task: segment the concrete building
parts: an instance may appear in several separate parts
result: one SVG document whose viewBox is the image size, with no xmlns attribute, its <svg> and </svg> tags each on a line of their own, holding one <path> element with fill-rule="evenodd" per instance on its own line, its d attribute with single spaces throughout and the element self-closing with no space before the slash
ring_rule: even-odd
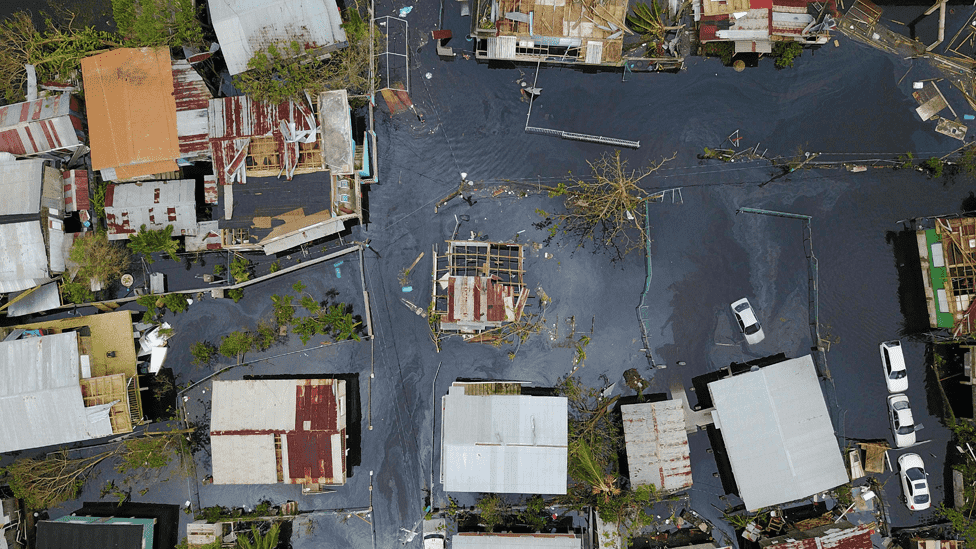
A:
<svg viewBox="0 0 976 549">
<path fill-rule="evenodd" d="M 441 481 L 445 491 L 536 494 L 566 494 L 567 488 L 568 400 L 564 397 L 521 395 L 521 385 L 514 383 L 468 383 L 456 382 L 442 398 Z"/>
<path fill-rule="evenodd" d="M 213 382 L 213 399 L 210 431 L 214 484 L 302 484 L 304 493 L 319 492 L 322 486 L 341 485 L 346 482 L 346 381 L 334 379 L 262 379 L 258 380 L 218 381 Z"/>
</svg>

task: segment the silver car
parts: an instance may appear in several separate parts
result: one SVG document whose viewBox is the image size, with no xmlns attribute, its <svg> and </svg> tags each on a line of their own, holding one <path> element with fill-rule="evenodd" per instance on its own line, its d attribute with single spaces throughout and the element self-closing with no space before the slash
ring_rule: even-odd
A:
<svg viewBox="0 0 976 549">
<path fill-rule="evenodd" d="M 915 425 L 908 397 L 903 394 L 890 395 L 887 400 L 889 417 L 894 435 L 895 447 L 901 448 L 913 445 L 916 441 Z"/>
<path fill-rule="evenodd" d="M 764 333 L 756 315 L 747 298 L 743 298 L 731 304 L 731 307 L 741 332 L 743 333 L 748 344 L 753 345 L 760 343 L 764 338 Z"/>
</svg>

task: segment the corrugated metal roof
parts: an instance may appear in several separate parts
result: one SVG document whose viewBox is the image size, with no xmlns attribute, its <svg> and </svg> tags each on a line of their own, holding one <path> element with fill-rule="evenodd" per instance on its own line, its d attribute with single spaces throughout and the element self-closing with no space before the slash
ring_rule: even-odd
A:
<svg viewBox="0 0 976 549">
<path fill-rule="evenodd" d="M 82 59 L 82 69 L 87 103 L 92 165 L 95 170 L 114 168 L 114 178 L 124 179 L 177 170 L 175 159 L 180 158 L 179 141 L 177 135 L 176 106 L 171 58 L 167 48 L 120 48 Z"/>
<path fill-rule="evenodd" d="M 58 521 L 40 521 L 37 525 L 37 547 L 42 548 L 73 549 L 86 549 L 95 547 L 121 549 L 152 549 L 151 545 L 144 545 L 145 541 L 144 532 L 145 527 L 141 524 L 107 524 L 103 523 L 93 524 L 83 524 L 79 517 L 67 517 Z"/>
<path fill-rule="evenodd" d="M 25 290 L 50 280 L 48 257 L 42 232 L 40 221 L 25 222 L 4 224 L 0 225 L 0 292 L 8 292 Z"/>
<path fill-rule="evenodd" d="M 44 161 L 39 159 L 27 159 L 16 161 L 0 163 L 0 194 L 3 198 L 0 202 L 0 216 L 30 214 L 36 214 L 40 212 L 44 165 Z"/>
<path fill-rule="evenodd" d="M 689 447 L 685 426 L 683 402 L 678 399 L 659 402 L 627 405 L 621 407 L 629 475 L 631 485 L 638 486 L 653 484 L 659 491 L 673 492 L 692 486 L 692 478 Z"/>
<path fill-rule="evenodd" d="M 215 484 L 258 484 L 278 482 L 279 475 L 284 483 L 321 484 L 341 484 L 345 482 L 346 465 L 345 460 L 345 381 L 328 379 L 288 379 L 272 380 L 216 381 L 213 385 L 213 408 L 211 418 L 211 440 Z M 275 450 L 275 438 L 280 442 L 280 451 Z M 253 455 L 241 457 L 246 451 Z"/>
<path fill-rule="evenodd" d="M 173 180 L 171 181 L 154 181 L 109 185 L 107 189 L 104 203 L 109 240 L 127 239 L 129 235 L 137 232 L 144 223 L 148 229 L 158 230 L 170 225 L 174 226 L 173 236 L 197 234 L 195 191 L 195 180 Z"/>
<path fill-rule="evenodd" d="M 336 174 L 351 174 L 354 170 L 354 160 L 351 115 L 346 89 L 324 92 L 320 94 L 318 100 L 319 123 L 321 128 L 321 147 L 324 164 Z"/>
<path fill-rule="evenodd" d="M 779 549 L 873 549 L 871 537 L 873 531 L 870 527 L 863 525 L 854 527 L 850 525 L 846 529 L 832 525 L 825 528 L 823 533 L 803 539 L 790 539 L 797 536 L 782 536 L 787 540 L 782 543 L 775 543 L 767 546 Z"/>
<path fill-rule="evenodd" d="M 457 533 L 452 538 L 452 548 L 457 549 L 503 548 L 536 548 L 559 549 L 579 549 L 583 546 L 581 538 L 573 534 L 546 534 L 542 533 L 530 534 L 500 534 L 478 533 Z"/>
<path fill-rule="evenodd" d="M 57 283 L 48 283 L 35 290 L 27 296 L 16 302 L 8 306 L 7 313 L 9 317 L 14 317 L 21 316 L 33 313 L 47 311 L 61 306 L 60 292 Z M 9 296 L 11 300 L 17 296 Z"/>
<path fill-rule="evenodd" d="M 346 42 L 346 35 L 341 26 L 341 16 L 335 0 L 211 0 L 208 4 L 214 28 L 230 74 L 235 75 L 247 70 L 247 64 L 256 52 L 264 49 L 271 43 L 287 43 L 298 40 L 306 50 Z"/>
<path fill-rule="evenodd" d="M 0 151 L 8 152 L 19 155 L 40 153 L 78 147 L 83 143 L 82 123 L 80 102 L 69 94 L 43 97 L 36 100 L 0 107 Z"/>
<path fill-rule="evenodd" d="M 199 73 L 185 60 L 172 60 L 172 68 L 177 115 L 176 116 L 177 132 L 181 157 L 188 160 L 201 159 L 210 159 L 210 150 L 208 136 L 208 109 L 209 101 L 213 97 Z"/>
<path fill-rule="evenodd" d="M 567 399 L 563 397 L 516 396 L 508 395 L 474 396 L 464 395 L 464 387 L 452 387 L 442 400 L 442 424 L 441 479 L 445 491 L 544 494 L 565 494 L 567 490 Z"/>
<path fill-rule="evenodd" d="M 108 408 L 84 408 L 80 384 L 79 344 L 76 333 L 71 332 L 0 343 L 0 453 L 96 438 L 112 434 L 111 424 L 108 420 Z"/>
<path fill-rule="evenodd" d="M 723 440 L 725 444 L 739 493 L 747 509 L 753 510 L 799 499 L 833 488 L 849 481 L 812 359 L 808 355 L 714 382 L 708 385 Z"/>
<path fill-rule="evenodd" d="M 62 173 L 65 205 L 65 210 L 68 212 L 87 210 L 91 209 L 88 172 L 85 168 L 84 169 L 68 170 Z"/>
</svg>

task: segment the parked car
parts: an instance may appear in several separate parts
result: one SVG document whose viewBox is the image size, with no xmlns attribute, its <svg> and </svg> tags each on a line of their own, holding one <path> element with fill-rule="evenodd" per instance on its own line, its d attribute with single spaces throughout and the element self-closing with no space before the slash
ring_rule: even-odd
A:
<svg viewBox="0 0 976 549">
<path fill-rule="evenodd" d="M 446 520 L 443 518 L 434 518 L 423 521 L 423 549 L 445 549 L 446 545 Z"/>
<path fill-rule="evenodd" d="M 923 462 L 919 454 L 909 453 L 898 457 L 899 474 L 902 484 L 905 501 L 908 508 L 913 511 L 927 510 L 931 504 L 929 488 Z"/>
<path fill-rule="evenodd" d="M 743 298 L 731 304 L 731 307 L 741 332 L 743 333 L 747 342 L 752 345 L 759 344 L 764 338 L 764 333 L 756 315 L 747 298 Z"/>
<path fill-rule="evenodd" d="M 908 387 L 907 369 L 905 363 L 900 341 L 896 340 L 882 342 L 880 345 L 880 350 L 885 376 L 885 378 L 889 393 L 901 393 L 907 391 Z"/>
<path fill-rule="evenodd" d="M 911 409 L 908 397 L 903 394 L 890 395 L 887 399 L 889 416 L 894 435 L 895 447 L 900 448 L 912 445 L 916 442 L 915 426 Z"/>
</svg>

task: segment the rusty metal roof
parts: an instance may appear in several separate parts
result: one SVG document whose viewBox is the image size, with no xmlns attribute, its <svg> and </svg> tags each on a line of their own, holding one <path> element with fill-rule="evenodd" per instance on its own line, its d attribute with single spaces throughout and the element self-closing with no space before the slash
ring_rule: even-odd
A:
<svg viewBox="0 0 976 549">
<path fill-rule="evenodd" d="M 675 492 L 692 486 L 692 478 L 689 447 L 685 426 L 683 402 L 679 399 L 659 402 L 628 405 L 621 406 L 630 482 L 632 486 L 654 485 L 658 491 Z"/>
<path fill-rule="evenodd" d="M 264 49 L 271 43 L 288 43 L 296 39 L 306 50 L 344 43 L 346 39 L 345 31 L 341 28 L 342 20 L 335 0 L 211 0 L 208 4 L 213 25 L 230 74 L 235 75 L 247 71 L 247 64 L 256 52 Z"/>
<path fill-rule="evenodd" d="M 78 211 L 91 209 L 88 173 L 87 169 L 79 169 L 75 170 L 69 170 L 62 172 L 65 204 L 65 210 L 68 212 Z"/>
<path fill-rule="evenodd" d="M 213 97 L 199 73 L 185 60 L 172 60 L 172 68 L 177 115 L 176 117 L 180 154 L 182 158 L 189 160 L 209 160 L 209 151 L 208 128 L 209 124 L 208 111 L 209 100 Z"/>
<path fill-rule="evenodd" d="M 31 154 L 75 148 L 83 144 L 84 139 L 81 101 L 69 94 L 61 94 L 21 103 L 0 107 L 0 151 L 21 155 Z"/>
<path fill-rule="evenodd" d="M 103 170 L 103 177 L 111 180 L 132 178 L 176 170 L 180 151 L 177 133 L 177 115 L 172 64 L 168 48 L 122 48 L 82 59 L 82 70 L 87 103 L 92 166 L 96 170 Z"/>
<path fill-rule="evenodd" d="M 109 185 L 106 191 L 104 204 L 109 240 L 127 239 L 129 235 L 138 232 L 142 224 L 151 230 L 160 230 L 171 224 L 174 228 L 173 236 L 195 235 L 197 231 L 195 194 L 195 180 L 175 180 L 171 181 L 152 181 Z"/>
<path fill-rule="evenodd" d="M 804 539 L 792 539 L 799 537 L 798 535 L 782 536 L 783 542 L 770 544 L 766 547 L 778 549 L 872 549 L 873 546 L 871 536 L 874 530 L 864 524 L 854 527 L 848 523 L 848 528 L 842 528 L 837 525 L 830 525 L 819 528 L 817 533 Z"/>
<path fill-rule="evenodd" d="M 215 381 L 213 387 L 213 409 L 211 419 L 211 437 L 215 484 L 255 484 L 280 482 L 296 484 L 344 484 L 346 471 L 345 454 L 346 401 L 345 381 L 330 379 L 263 379 L 236 381 Z M 277 471 L 272 481 L 269 472 Z M 276 443 L 281 449 L 276 452 Z"/>
</svg>

